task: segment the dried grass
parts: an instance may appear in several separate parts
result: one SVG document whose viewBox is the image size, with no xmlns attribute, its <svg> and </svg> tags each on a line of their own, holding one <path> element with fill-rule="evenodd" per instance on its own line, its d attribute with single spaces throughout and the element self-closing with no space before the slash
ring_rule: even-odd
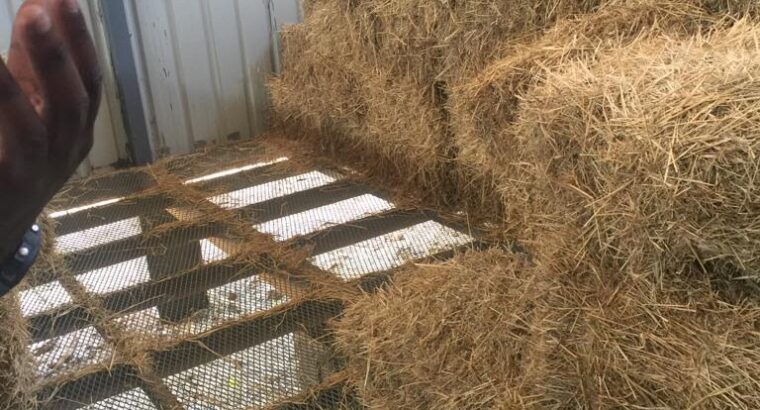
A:
<svg viewBox="0 0 760 410">
<path fill-rule="evenodd" d="M 432 84 L 438 81 L 455 81 L 476 71 L 499 55 L 503 43 L 543 29 L 561 17 L 593 10 L 602 0 L 499 1 L 485 0 L 465 1 L 385 0 L 358 2 L 354 12 L 362 38 L 362 49 L 371 65 L 396 76 L 411 78 L 424 84 Z"/>
<path fill-rule="evenodd" d="M 493 2 L 489 1 L 450 2 L 321 0 L 306 2 L 306 23 L 283 31 L 285 71 L 269 83 L 277 124 L 300 127 L 303 134 L 313 134 L 317 145 L 336 156 L 351 158 L 361 171 L 397 186 L 402 186 L 440 204 L 451 204 L 459 195 L 453 161 L 454 153 L 446 106 L 451 82 L 476 70 L 499 53 L 505 41 L 542 29 L 559 17 L 593 9 L 599 1 Z"/>
<path fill-rule="evenodd" d="M 506 57 L 495 62 L 469 81 L 453 89 L 449 108 L 457 148 L 459 152 L 458 160 L 469 170 L 482 173 L 497 173 L 507 166 L 517 153 L 514 122 L 519 114 L 521 100 L 530 94 L 531 89 L 541 83 L 541 74 L 547 70 L 555 70 L 575 60 L 595 60 L 606 50 L 619 47 L 643 36 L 654 36 L 666 33 L 692 33 L 714 20 L 689 1 L 634 0 L 609 2 L 597 12 L 572 19 L 563 20 L 544 35 L 511 44 L 504 53 Z"/>
<path fill-rule="evenodd" d="M 547 68 L 554 68 L 578 58 L 596 58 L 604 48 L 617 47 L 642 36 L 694 33 L 728 15 L 756 15 L 757 5 L 749 1 L 677 0 L 659 1 L 651 0 L 517 1 L 501 2 L 481 0 L 464 2 L 404 0 L 351 1 L 347 0 L 315 0 L 305 3 L 306 23 L 284 30 L 284 72 L 270 83 L 276 123 L 298 131 L 324 152 L 360 165 L 358 169 L 391 185 L 404 187 L 437 204 L 460 206 L 493 217 L 502 212 L 497 180 L 505 178 L 505 158 L 512 154 L 514 141 L 511 131 L 521 97 L 536 85 L 537 75 Z"/>
<path fill-rule="evenodd" d="M 550 225 L 557 230 L 578 229 L 580 238 L 572 248 L 580 260 L 596 261 L 611 269 L 624 269 L 633 274 L 662 276 L 682 273 L 696 263 L 707 271 L 723 266 L 731 276 L 737 268 L 745 280 L 757 280 L 760 261 L 757 251 L 760 243 L 760 191 L 757 186 L 760 112 L 757 107 L 760 96 L 759 26 L 743 22 L 731 28 L 685 41 L 668 37 L 640 41 L 607 54 L 595 62 L 580 62 L 546 73 L 544 82 L 524 98 L 515 128 L 524 163 L 532 163 L 531 206 L 525 208 L 525 223 Z"/>
<path fill-rule="evenodd" d="M 281 75 L 270 80 L 270 91 L 273 107 L 279 121 L 295 121 L 310 129 L 337 129 L 347 136 L 360 134 L 351 129 L 366 112 L 366 104 L 360 97 L 357 75 L 340 61 L 347 56 L 329 53 L 329 45 L 319 43 L 327 41 L 312 34 L 320 31 L 311 29 L 311 25 L 321 27 L 321 31 L 330 30 L 338 31 L 341 27 L 338 10 L 332 10 L 312 17 L 306 25 L 295 25 L 286 27 L 282 33 L 283 52 L 282 59 L 285 69 Z M 330 37 L 339 39 L 344 37 L 343 32 L 337 32 Z M 336 45 L 333 50 L 342 50 Z"/>
<path fill-rule="evenodd" d="M 327 30 L 349 33 L 350 29 L 337 10 L 319 9 L 304 26 L 293 26 L 286 29 L 283 39 L 285 50 L 283 60 L 290 68 L 269 83 L 274 109 L 280 124 L 298 124 L 303 136 L 317 136 L 310 141 L 329 151 L 340 150 L 340 155 L 349 157 L 362 166 L 358 168 L 373 175 L 396 181 L 405 186 L 422 187 L 432 195 L 446 188 L 443 184 L 450 167 L 450 141 L 444 112 L 437 103 L 440 93 L 435 87 L 393 77 L 388 73 L 372 69 L 360 60 L 353 58 L 349 46 L 331 45 L 320 34 Z M 345 55 L 336 50 L 347 50 Z"/>
<path fill-rule="evenodd" d="M 358 300 L 335 325 L 340 347 L 349 355 L 348 375 L 370 408 L 441 409 L 530 408 L 754 408 L 760 405 L 760 353 L 756 345 L 760 309 L 724 303 L 700 280 L 670 282 L 664 291 L 647 281 L 616 275 L 597 276 L 586 273 L 560 274 L 540 266 L 530 266 L 516 256 L 493 250 L 469 254 L 444 265 L 419 265 L 397 273 L 395 287 Z"/>
<path fill-rule="evenodd" d="M 17 292 L 13 292 L 0 298 L 0 338 L 0 409 L 8 410 L 23 409 L 35 409 L 36 405 L 33 388 L 36 376 L 35 371 L 34 361 L 28 347 L 30 340 L 26 320 L 23 318 L 17 298 Z"/>
</svg>

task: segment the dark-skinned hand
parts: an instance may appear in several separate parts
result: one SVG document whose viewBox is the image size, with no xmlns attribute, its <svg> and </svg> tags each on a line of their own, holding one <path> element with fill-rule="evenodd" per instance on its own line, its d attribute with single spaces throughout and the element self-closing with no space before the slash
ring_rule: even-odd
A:
<svg viewBox="0 0 760 410">
<path fill-rule="evenodd" d="M 0 264 L 14 253 L 24 233 L 34 222 L 46 204 L 68 179 L 87 155 L 93 143 L 93 126 L 100 100 L 101 78 L 94 45 L 88 33 L 84 17 L 75 0 L 27 0 L 20 9 L 15 19 L 7 64 L 0 63 Z"/>
</svg>

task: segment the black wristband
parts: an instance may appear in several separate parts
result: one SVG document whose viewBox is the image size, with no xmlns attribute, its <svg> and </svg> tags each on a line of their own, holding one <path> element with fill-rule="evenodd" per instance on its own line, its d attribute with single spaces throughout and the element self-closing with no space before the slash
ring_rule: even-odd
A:
<svg viewBox="0 0 760 410">
<path fill-rule="evenodd" d="M 0 297 L 6 294 L 14 287 L 19 284 L 28 271 L 34 263 L 39 253 L 41 241 L 41 227 L 35 223 L 25 234 L 21 243 L 14 254 L 0 264 Z"/>
</svg>

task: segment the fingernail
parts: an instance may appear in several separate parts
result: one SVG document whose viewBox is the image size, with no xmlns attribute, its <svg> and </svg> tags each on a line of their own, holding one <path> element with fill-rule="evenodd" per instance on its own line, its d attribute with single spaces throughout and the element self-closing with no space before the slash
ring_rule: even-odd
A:
<svg viewBox="0 0 760 410">
<path fill-rule="evenodd" d="M 37 33 L 41 34 L 45 34 L 51 30 L 52 26 L 52 21 L 50 17 L 47 12 L 43 9 L 39 7 L 30 8 L 29 12 L 31 16 L 33 30 Z"/>
<path fill-rule="evenodd" d="M 68 12 L 72 14 L 78 13 L 80 9 L 79 8 L 78 1 L 76 0 L 63 0 L 63 8 Z"/>
</svg>

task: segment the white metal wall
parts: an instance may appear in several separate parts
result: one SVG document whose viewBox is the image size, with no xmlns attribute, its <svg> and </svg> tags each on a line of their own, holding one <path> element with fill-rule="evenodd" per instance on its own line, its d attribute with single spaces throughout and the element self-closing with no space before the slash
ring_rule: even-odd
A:
<svg viewBox="0 0 760 410">
<path fill-rule="evenodd" d="M 127 158 L 127 138 L 124 128 L 117 86 L 111 64 L 100 9 L 101 1 L 125 1 L 132 45 L 135 52 L 143 102 L 154 156 L 185 153 L 206 142 L 226 140 L 231 137 L 249 138 L 263 132 L 267 123 L 268 106 L 266 79 L 278 65 L 279 37 L 277 33 L 282 25 L 301 21 L 302 14 L 299 0 L 79 0 L 86 14 L 96 41 L 105 75 L 105 97 L 96 125 L 95 146 L 81 172 L 111 164 L 121 158 Z M 0 51 L 8 48 L 12 18 L 23 0 L 0 0 Z"/>
<path fill-rule="evenodd" d="M 277 36 L 271 34 L 280 21 L 297 22 L 300 18 L 299 0 L 130 0 L 134 31 L 139 40 L 140 60 L 143 65 L 145 94 L 149 96 L 145 103 L 154 151 L 164 154 L 175 154 L 189 152 L 195 147 L 210 141 L 223 141 L 234 137 L 247 138 L 257 135 L 266 128 L 268 109 L 266 79 L 273 71 Z"/>
<path fill-rule="evenodd" d="M 116 85 L 112 71 L 104 68 L 104 99 L 95 126 L 95 141 L 93 149 L 88 158 L 80 169 L 80 174 L 87 174 L 92 168 L 106 166 L 128 157 L 126 150 L 127 139 L 123 124 Z M 99 10 L 99 3 L 95 0 L 79 0 L 80 5 L 87 18 L 88 23 L 93 34 L 103 67 L 111 67 L 107 44 L 103 29 L 103 25 Z M 23 1 L 19 0 L 0 0 L 0 52 L 5 52 L 9 47 L 13 17 Z"/>
</svg>

